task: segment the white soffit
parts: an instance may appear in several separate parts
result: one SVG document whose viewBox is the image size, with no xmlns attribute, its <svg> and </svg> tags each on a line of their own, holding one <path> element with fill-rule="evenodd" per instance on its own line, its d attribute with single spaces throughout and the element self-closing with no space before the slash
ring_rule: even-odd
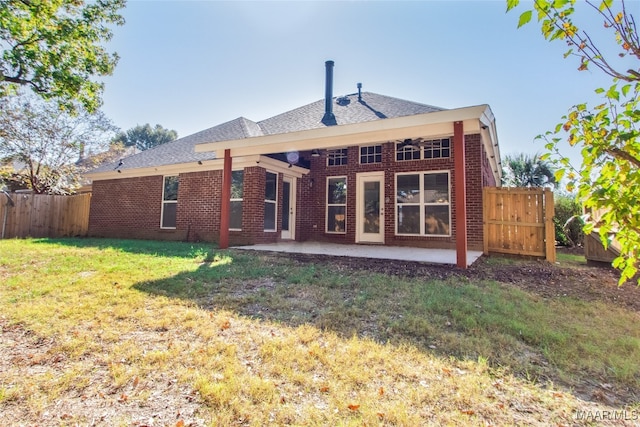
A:
<svg viewBox="0 0 640 427">
<path fill-rule="evenodd" d="M 85 175 L 94 181 L 100 180 L 129 178 L 164 175 L 177 175 L 186 173 L 203 172 L 223 169 L 224 163 L 224 159 L 216 159 L 212 160 L 205 160 L 200 162 L 186 163 L 153 167 L 129 169 L 124 169 L 119 172 L 116 170 Z M 247 167 L 258 166 L 273 172 L 283 173 L 285 175 L 299 178 L 309 173 L 308 169 L 293 165 L 289 168 L 289 164 L 269 157 L 254 155 L 253 156 L 237 157 L 232 159 L 232 169 L 235 170 L 243 169 Z"/>
</svg>

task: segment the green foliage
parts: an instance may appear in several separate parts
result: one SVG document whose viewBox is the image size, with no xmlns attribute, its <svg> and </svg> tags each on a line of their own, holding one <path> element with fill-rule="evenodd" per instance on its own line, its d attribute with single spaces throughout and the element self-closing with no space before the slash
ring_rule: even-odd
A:
<svg viewBox="0 0 640 427">
<path fill-rule="evenodd" d="M 0 58 L 0 98 L 14 93 L 17 87 L 29 87 L 46 100 L 56 99 L 62 107 L 73 109 L 78 101 L 86 111 L 94 111 L 100 106 L 103 84 L 93 80 L 93 76 L 111 76 L 119 56 L 107 52 L 103 44 L 111 39 L 113 25 L 122 25 L 125 19 L 117 12 L 125 6 L 125 0 L 102 0 L 87 2 L 80 0 L 11 0 L 0 1 L 0 44 L 2 51 Z"/>
<path fill-rule="evenodd" d="M 503 171 L 502 184 L 507 186 L 520 187 L 554 187 L 556 183 L 556 173 L 552 165 L 538 154 L 532 156 L 523 153 L 511 156 L 506 156 L 503 162 Z"/>
<path fill-rule="evenodd" d="M 583 223 L 582 218 L 582 207 L 576 196 L 568 193 L 555 193 L 554 202 L 555 215 L 553 220 L 555 228 L 556 241 L 563 246 L 581 246 L 584 241 L 584 234 L 582 230 Z"/>
<path fill-rule="evenodd" d="M 178 135 L 175 130 L 166 129 L 157 123 L 153 129 L 148 123 L 144 125 L 139 125 L 124 132 L 119 133 L 113 141 L 121 143 L 126 147 L 133 146 L 142 151 L 177 139 Z"/>
<path fill-rule="evenodd" d="M 560 39 L 570 47 L 564 57 L 577 56 L 580 61 L 579 71 L 587 70 L 592 65 L 613 78 L 612 85 L 607 88 L 599 88 L 594 91 L 603 97 L 602 103 L 594 107 L 583 103 L 573 106 L 555 129 L 539 137 L 544 141 L 549 156 L 559 170 L 559 177 L 568 179 L 567 191 L 577 190 L 578 197 L 592 214 L 584 228 L 585 234 L 597 229 L 606 248 L 614 239 L 620 244 L 621 254 L 612 264 L 622 271 L 620 283 L 636 276 L 640 259 L 640 143 L 640 66 L 640 40 L 634 18 L 627 10 L 624 2 L 602 1 L 597 4 L 585 2 L 604 22 L 604 27 L 610 31 L 612 48 L 618 50 L 618 57 L 627 59 L 624 68 L 633 63 L 636 69 L 616 69 L 612 58 L 605 58 L 586 31 L 580 29 L 572 19 L 576 0 L 536 0 L 533 5 L 545 39 L 550 40 Z M 561 151 L 564 143 L 581 148 L 582 164 L 575 168 Z M 507 11 L 518 5 L 519 0 L 507 0 Z M 521 15 L 519 25 L 526 23 L 527 19 Z"/>
<path fill-rule="evenodd" d="M 14 165 L 19 165 L 17 170 L 11 171 L 14 180 L 20 180 L 36 193 L 59 194 L 72 193 L 79 184 L 81 170 L 78 163 L 86 154 L 99 151 L 106 147 L 114 129 L 110 121 L 100 112 L 88 113 L 77 104 L 74 115 L 61 110 L 56 103 L 46 102 L 30 96 L 0 98 L 0 157 Z M 9 176 L 6 181 L 11 181 Z"/>
</svg>

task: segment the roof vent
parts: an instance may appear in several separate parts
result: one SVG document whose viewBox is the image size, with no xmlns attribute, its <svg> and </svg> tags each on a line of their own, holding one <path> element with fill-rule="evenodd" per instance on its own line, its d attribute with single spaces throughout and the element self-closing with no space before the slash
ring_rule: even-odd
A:
<svg viewBox="0 0 640 427">
<path fill-rule="evenodd" d="M 350 104 L 350 99 L 346 96 L 341 96 L 343 97 L 339 97 L 336 99 L 336 103 L 341 106 L 345 106 L 349 104 Z"/>
<path fill-rule="evenodd" d="M 362 83 L 357 83 L 358 95 L 358 101 L 361 102 L 362 100 L 362 92 L 361 94 L 362 87 Z"/>
</svg>

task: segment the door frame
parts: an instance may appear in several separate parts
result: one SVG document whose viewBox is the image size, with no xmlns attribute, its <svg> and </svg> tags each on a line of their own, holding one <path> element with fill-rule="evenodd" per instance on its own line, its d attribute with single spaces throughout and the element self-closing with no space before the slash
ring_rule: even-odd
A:
<svg viewBox="0 0 640 427">
<path fill-rule="evenodd" d="M 370 243 L 385 244 L 385 215 L 384 211 L 385 205 L 385 196 L 384 192 L 385 184 L 385 171 L 377 171 L 375 172 L 365 172 L 356 174 L 356 243 Z M 379 215 L 380 221 L 380 227 L 378 235 L 362 231 L 364 212 L 364 183 L 372 180 L 366 178 L 377 178 L 380 183 L 380 211 Z"/>
<path fill-rule="evenodd" d="M 281 239 L 286 240 L 295 240 L 296 222 L 296 188 L 297 178 L 290 176 L 283 176 L 283 189 L 285 182 L 289 184 L 290 191 L 289 192 L 289 212 L 284 212 L 284 209 L 282 209 L 282 215 L 289 215 L 289 230 L 287 231 L 281 229 Z M 283 190 L 283 198 L 285 197 Z M 284 199 L 283 204 L 284 206 Z"/>
</svg>

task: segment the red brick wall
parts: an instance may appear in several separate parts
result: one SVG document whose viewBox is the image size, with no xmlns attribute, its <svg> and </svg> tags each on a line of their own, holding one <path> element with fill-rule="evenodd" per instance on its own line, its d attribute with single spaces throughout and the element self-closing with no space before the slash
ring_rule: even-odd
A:
<svg viewBox="0 0 640 427">
<path fill-rule="evenodd" d="M 309 153 L 300 153 L 311 160 L 311 173 L 297 180 L 296 241 L 315 240 L 342 243 L 354 243 L 356 238 L 356 173 L 385 171 L 385 244 L 392 245 L 455 248 L 455 172 L 452 147 L 451 158 L 395 162 L 395 144 L 387 143 L 383 145 L 382 164 L 359 164 L 359 147 L 348 147 L 348 165 L 327 167 L 325 152 L 319 157 L 311 157 Z M 218 241 L 219 235 L 222 170 L 180 174 L 176 230 L 161 230 L 160 223 L 163 176 L 97 181 L 93 183 L 89 232 L 93 236 L 138 238 L 167 240 Z M 449 170 L 452 189 L 451 237 L 395 236 L 395 174 L 401 172 L 431 171 Z M 482 187 L 494 183 L 484 148 L 479 135 L 465 135 L 468 230 L 468 245 L 470 249 L 482 250 Z M 230 231 L 230 245 L 273 242 L 279 240 L 282 222 L 277 220 L 277 232 L 264 232 L 265 168 L 254 166 L 244 169 L 244 182 L 242 231 Z M 347 176 L 347 209 L 345 234 L 325 233 L 327 176 Z M 278 175 L 278 219 L 282 215 L 282 174 Z"/>
<path fill-rule="evenodd" d="M 359 164 L 359 147 L 355 146 L 348 149 L 348 164 L 343 166 L 326 166 L 326 151 L 319 157 L 311 158 L 311 173 L 301 180 L 301 198 L 306 202 L 298 204 L 299 229 L 297 240 L 314 240 L 341 243 L 354 243 L 356 238 L 355 228 L 356 206 L 356 174 L 364 172 L 385 171 L 385 244 L 389 245 L 429 247 L 455 248 L 456 231 L 455 226 L 455 188 L 453 184 L 455 180 L 454 155 L 452 147 L 450 159 L 432 159 L 396 162 L 395 157 L 395 143 L 384 143 L 381 164 Z M 418 172 L 419 171 L 450 171 L 450 176 L 452 199 L 452 219 L 451 223 L 452 235 L 448 237 L 395 236 L 395 174 L 405 172 Z M 482 208 L 483 162 L 484 152 L 479 134 L 465 136 L 468 227 L 468 245 L 470 249 L 481 250 L 483 241 L 482 234 Z M 327 177 L 338 177 L 347 176 L 347 201 L 346 234 L 326 233 L 326 193 Z"/>
<path fill-rule="evenodd" d="M 221 170 L 180 174 L 179 179 L 176 229 L 160 229 L 160 222 L 164 176 L 94 181 L 89 224 L 89 235 L 104 237 L 129 238 L 163 240 L 218 241 L 220 221 L 222 174 Z M 265 169 L 256 166 L 244 169 L 244 182 L 242 231 L 230 231 L 230 245 L 275 242 L 280 235 L 280 221 L 277 222 L 278 232 L 264 232 Z M 278 213 L 282 207 L 282 176 L 278 176 Z"/>
<path fill-rule="evenodd" d="M 184 240 L 193 241 L 217 241 L 219 236 L 221 202 L 222 170 L 187 173 L 179 175 L 177 219 L 176 224 L 177 234 L 185 235 Z"/>
<path fill-rule="evenodd" d="M 93 185 L 89 224 L 89 235 L 104 237 L 171 240 L 183 240 L 186 236 L 182 230 L 160 230 L 162 192 L 163 188 L 163 176 L 145 177 L 99 181 L 94 181 Z"/>
<path fill-rule="evenodd" d="M 277 241 L 280 235 L 280 222 L 276 220 L 277 231 L 264 231 L 265 183 L 266 185 L 266 170 L 258 166 L 244 168 L 243 209 L 243 222 L 242 231 L 235 231 L 230 233 L 230 240 L 236 244 L 268 243 Z M 282 201 L 282 175 L 278 174 L 278 200 L 277 215 L 281 212 Z"/>
</svg>

